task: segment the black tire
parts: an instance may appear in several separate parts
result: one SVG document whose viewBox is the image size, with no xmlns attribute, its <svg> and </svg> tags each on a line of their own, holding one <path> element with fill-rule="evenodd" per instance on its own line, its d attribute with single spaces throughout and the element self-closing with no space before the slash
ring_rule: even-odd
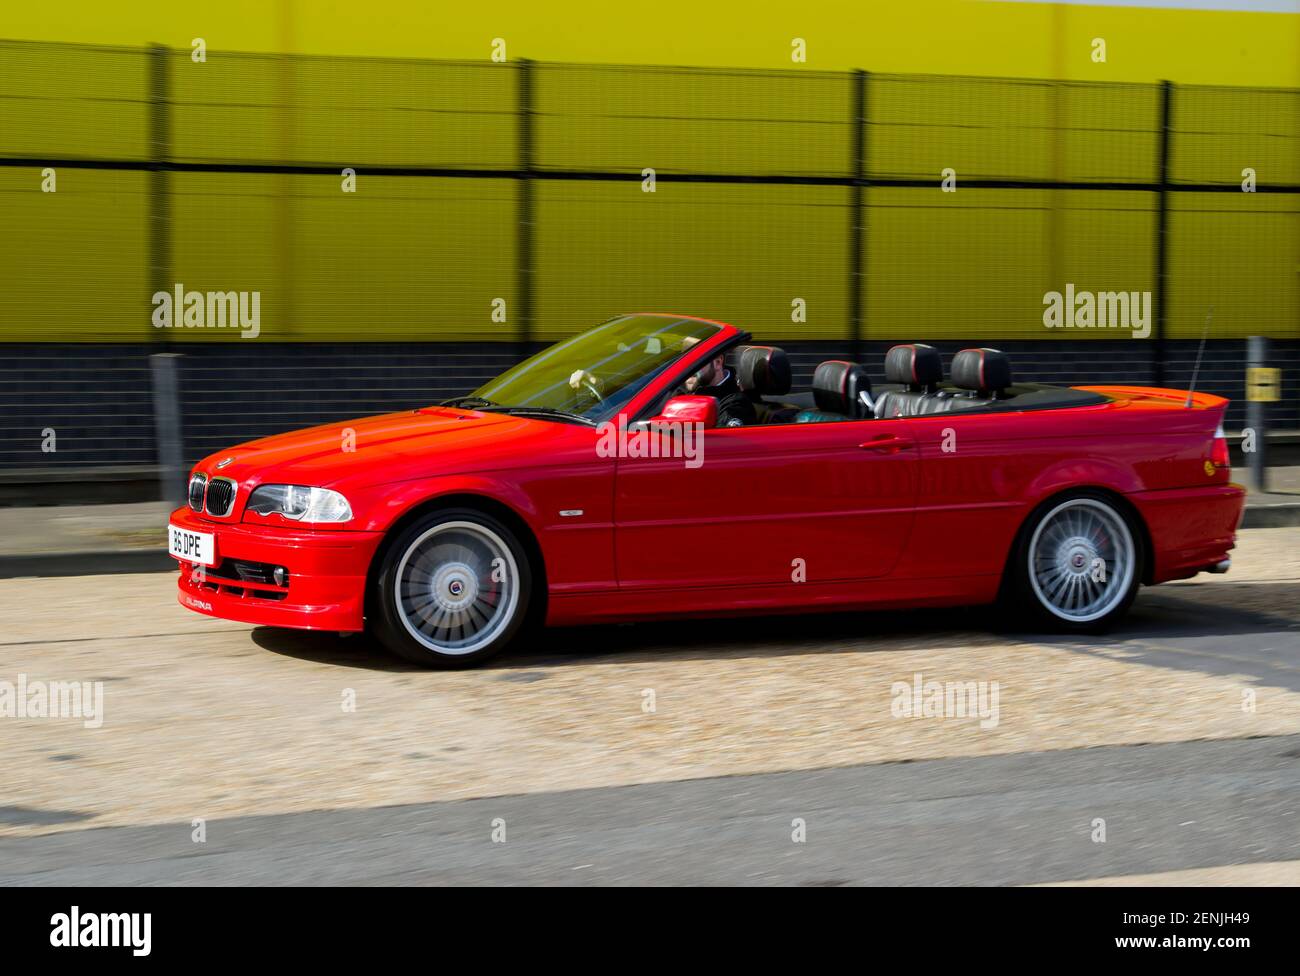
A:
<svg viewBox="0 0 1300 976">
<path fill-rule="evenodd" d="M 454 508 L 427 513 L 406 527 L 385 549 L 372 597 L 374 635 L 386 648 L 403 659 L 431 668 L 456 669 L 475 666 L 505 649 L 521 634 L 532 602 L 532 572 L 526 552 L 513 532 L 501 521 L 476 509 Z"/>
<path fill-rule="evenodd" d="M 1039 506 L 1022 527 L 1010 557 L 1005 605 L 1014 612 L 1029 611 L 1036 624 L 1067 633 L 1103 633 L 1125 616 L 1135 599 L 1143 577 L 1146 556 L 1142 529 L 1126 506 L 1107 493 L 1087 488 L 1058 495 Z"/>
</svg>

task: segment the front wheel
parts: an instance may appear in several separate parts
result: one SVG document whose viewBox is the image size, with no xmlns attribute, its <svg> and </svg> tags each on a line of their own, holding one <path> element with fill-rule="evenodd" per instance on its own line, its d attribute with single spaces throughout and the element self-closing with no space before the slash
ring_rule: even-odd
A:
<svg viewBox="0 0 1300 976">
<path fill-rule="evenodd" d="M 430 667 L 457 668 L 472 666 L 500 652 L 517 636 L 526 618 L 531 592 L 531 571 L 526 554 L 512 532 L 496 518 L 472 509 L 448 509 L 424 516 L 405 529 L 387 549 L 375 584 L 376 636 L 390 650 L 404 659 Z"/>
<path fill-rule="evenodd" d="M 1018 604 L 1029 603 L 1039 620 L 1063 631 L 1100 632 L 1124 616 L 1136 596 L 1142 576 L 1142 535 L 1126 511 L 1108 496 L 1100 492 L 1082 491 L 1049 502 L 1036 512 L 1025 527 L 1013 557 L 1012 582 Z"/>
</svg>

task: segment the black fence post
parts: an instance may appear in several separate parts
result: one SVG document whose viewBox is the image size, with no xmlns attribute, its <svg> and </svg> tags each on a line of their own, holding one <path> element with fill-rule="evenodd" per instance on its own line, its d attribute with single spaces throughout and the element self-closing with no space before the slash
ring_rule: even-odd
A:
<svg viewBox="0 0 1300 976">
<path fill-rule="evenodd" d="M 148 282 L 152 294 L 158 291 L 171 291 L 170 176 L 167 166 L 170 160 L 170 118 L 169 51 L 164 45 L 152 44 L 149 50 L 148 72 L 149 136 L 150 157 L 148 199 L 149 269 Z M 154 329 L 153 338 L 165 345 L 170 345 L 170 338 L 165 329 Z"/>
<path fill-rule="evenodd" d="M 1253 450 L 1246 458 L 1252 486 L 1256 492 L 1267 492 L 1268 478 L 1267 438 L 1268 403 L 1280 395 L 1280 372 L 1273 366 L 1269 350 L 1270 343 L 1268 337 L 1252 336 L 1248 338 L 1246 387 L 1247 399 L 1247 436 L 1253 436 Z"/>
<path fill-rule="evenodd" d="M 160 498 L 174 507 L 183 504 L 186 496 L 185 468 L 183 460 L 184 451 L 179 398 L 179 354 L 168 352 L 158 352 L 150 355 L 150 366 L 155 435 L 159 465 Z"/>
<path fill-rule="evenodd" d="M 1172 85 L 1168 80 L 1161 82 L 1159 115 L 1157 219 L 1155 266 L 1155 314 L 1152 370 L 1154 387 L 1163 387 L 1165 383 L 1167 349 L 1166 348 L 1168 253 L 1167 243 L 1168 225 L 1169 151 L 1171 125 Z"/>
<path fill-rule="evenodd" d="M 863 357 L 864 326 L 865 254 L 865 218 L 864 205 L 866 170 L 866 104 L 867 72 L 858 68 L 852 74 L 852 159 L 853 177 L 850 193 L 849 301 L 850 323 L 850 357 L 853 362 L 861 362 Z"/>
<path fill-rule="evenodd" d="M 164 46 L 155 44 L 150 47 L 148 67 L 149 91 L 149 134 L 150 154 L 148 203 L 149 265 L 148 283 L 151 296 L 158 292 L 171 293 L 170 178 L 167 166 L 170 161 L 170 119 L 169 50 Z M 156 451 L 159 471 L 159 491 L 162 500 L 174 505 L 182 503 L 185 496 L 184 448 L 179 396 L 179 354 L 169 351 L 173 345 L 168 330 L 151 325 L 153 345 L 159 350 L 150 356 L 150 367 Z M 174 307 L 171 325 L 175 325 L 182 310 Z M 143 321 L 151 321 L 151 312 L 145 312 Z"/>
<path fill-rule="evenodd" d="M 517 339 L 521 354 L 527 354 L 533 337 L 534 295 L 534 242 L 533 225 L 535 208 L 534 193 L 534 108 L 533 104 L 534 64 L 530 59 L 520 59 L 519 64 L 518 99 L 520 168 L 518 194 L 517 289 L 515 301 L 518 320 Z"/>
</svg>

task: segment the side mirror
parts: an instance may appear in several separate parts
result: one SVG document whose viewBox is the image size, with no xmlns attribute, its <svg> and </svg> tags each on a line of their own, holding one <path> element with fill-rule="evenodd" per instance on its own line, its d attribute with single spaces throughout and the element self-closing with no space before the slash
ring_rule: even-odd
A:
<svg viewBox="0 0 1300 976">
<path fill-rule="evenodd" d="M 707 396 L 682 395 L 673 397 L 666 402 L 660 415 L 651 419 L 650 424 L 697 424 L 705 428 L 717 427 L 718 420 L 718 402 L 715 397 Z"/>
</svg>

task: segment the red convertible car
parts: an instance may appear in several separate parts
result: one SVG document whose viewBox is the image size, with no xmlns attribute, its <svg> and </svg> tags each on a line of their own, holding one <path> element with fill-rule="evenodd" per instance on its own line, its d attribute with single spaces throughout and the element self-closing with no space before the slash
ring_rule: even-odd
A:
<svg viewBox="0 0 1300 976">
<path fill-rule="evenodd" d="M 866 368 L 839 360 L 820 364 L 809 391 L 792 392 L 789 362 L 777 347 L 745 344 L 749 336 L 732 325 L 685 316 L 639 314 L 618 317 L 533 356 L 469 395 L 434 406 L 264 438 L 203 458 L 191 472 L 188 503 L 170 517 L 169 550 L 180 562 L 178 602 L 203 614 L 255 624 L 345 632 L 371 629 L 392 652 L 426 665 L 457 668 L 483 661 L 532 627 L 684 616 L 984 604 L 1005 598 L 1017 612 L 1067 630 L 1100 629 L 1124 615 L 1141 585 L 1227 570 L 1245 490 L 1232 482 L 1221 422 L 1227 401 L 1217 396 L 1141 387 L 1063 387 L 1013 383 L 1008 358 L 993 349 L 967 349 L 954 356 L 945 382 L 940 354 L 925 344 L 895 346 L 885 358 L 886 385 L 873 389 Z"/>
</svg>

